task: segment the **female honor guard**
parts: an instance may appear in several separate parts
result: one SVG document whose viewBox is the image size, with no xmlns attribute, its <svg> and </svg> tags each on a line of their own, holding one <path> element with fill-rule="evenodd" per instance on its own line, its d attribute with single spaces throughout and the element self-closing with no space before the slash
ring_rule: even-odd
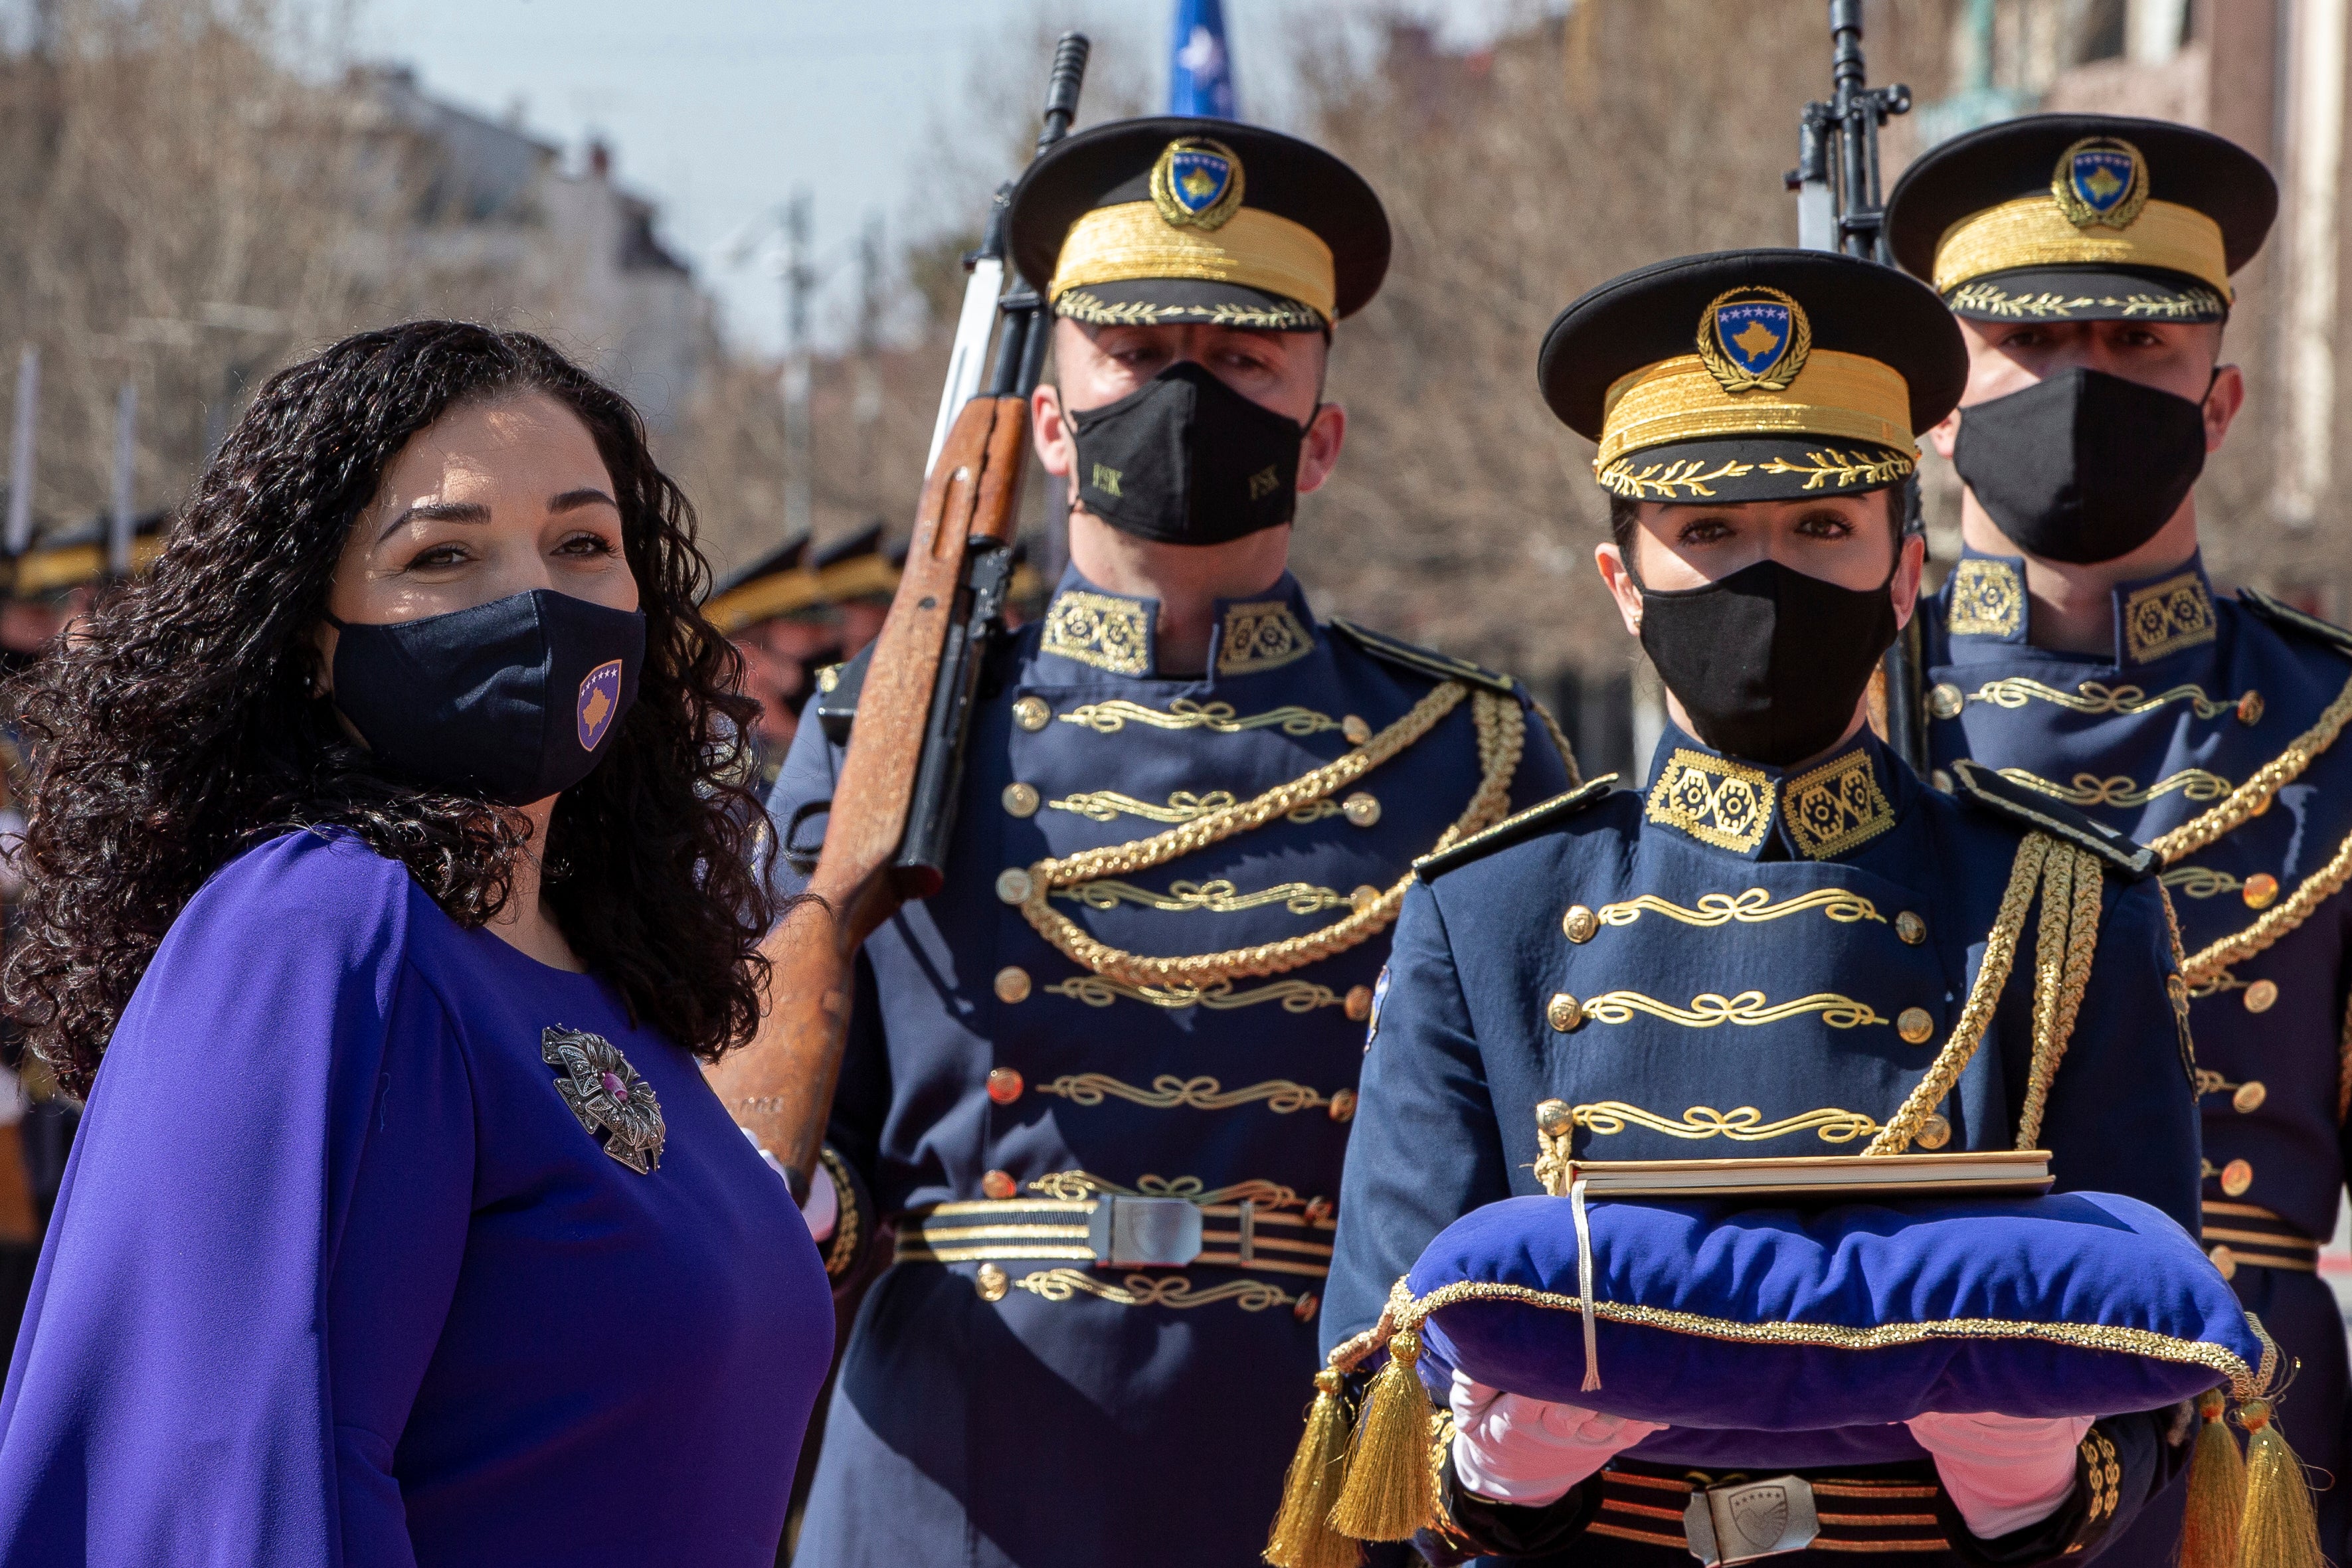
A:
<svg viewBox="0 0 2352 1568">
<path fill-rule="evenodd" d="M 896 1225 L 895 1262 L 865 1301 L 840 1375 L 799 1550 L 825 1565 L 1245 1563 L 1278 1493 L 1327 1265 L 1367 1013 L 1412 860 L 1571 783 L 1563 744 L 1511 680 L 1317 614 L 1286 566 L 1296 495 L 1319 484 L 1339 455 L 1345 415 L 1321 394 L 1331 326 L 1370 299 L 1387 265 L 1388 227 L 1374 194 L 1346 165 L 1300 141 L 1227 121 L 1158 119 L 1113 123 L 1066 140 L 1038 160 L 1012 200 L 1013 253 L 1054 308 L 1056 381 L 1034 403 L 1039 455 L 1069 485 L 1071 564 L 1044 617 L 995 649 L 983 680 L 944 891 L 906 909 L 866 943 L 826 1166 L 842 1224 L 829 1243 L 836 1270 L 853 1270 L 878 1209 Z M 771 805 L 788 853 L 811 848 L 844 754 L 839 732 L 863 666 L 853 661 L 799 735 Z"/>
<path fill-rule="evenodd" d="M 1538 1187 L 1538 1133 L 1568 1136 L 1576 1159 L 1612 1160 L 2047 1148 L 2060 1186 L 2126 1193 L 2193 1224 L 2196 1124 L 2165 909 L 2144 851 L 1990 774 L 1963 768 L 1958 798 L 1927 789 L 1864 725 L 1874 665 L 1914 606 L 1923 547 L 1900 530 L 1918 432 L 1949 410 L 1966 371 L 1958 333 L 1930 292 L 1893 270 L 1825 253 L 1752 250 L 1670 261 L 1617 278 L 1567 308 L 1542 348 L 1541 388 L 1561 419 L 1595 441 L 1615 538 L 1597 551 L 1601 575 L 1667 688 L 1670 720 L 1642 791 L 1584 787 L 1418 863 L 1372 1025 L 1321 1338 L 1331 1348 L 1369 1328 L 1428 1241 L 1462 1214 Z M 2175 1411 L 2104 1419 L 2017 1420 L 1960 1409 L 1910 1421 L 1914 1461 L 1857 1464 L 1839 1431 L 1801 1431 L 1801 1412 L 1757 1413 L 1726 1385 L 1723 1427 L 1784 1427 L 1766 1437 L 1648 1426 L 1457 1381 L 1442 1485 L 1443 1531 L 1423 1540 L 1442 1562 L 1483 1554 L 1664 1568 L 1695 1555 L 1683 1519 L 1695 1493 L 1779 1473 L 1819 1498 L 1817 1537 L 1787 1549 L 1796 1563 L 2039 1563 L 2096 1547 L 2179 1468 Z"/>
<path fill-rule="evenodd" d="M 1963 556 L 1923 617 L 1931 760 L 1948 773 L 1963 758 L 2128 834 L 2158 852 L 2183 932 L 2203 1111 L 2203 1236 L 2215 1260 L 2301 1368 L 2279 1417 L 2303 1458 L 2338 1483 L 2320 1493 L 2322 1539 L 2332 1556 L 2352 1547 L 2345 1475 L 2347 1375 L 2344 1321 L 2315 1270 L 2318 1244 L 2332 1233 L 2345 1183 L 2346 1010 L 2352 963 L 2352 752 L 2336 741 L 2352 705 L 2352 635 L 2251 591 L 2217 595 L 2200 560 L 2195 480 L 2241 407 L 2242 377 L 2219 360 L 2233 273 L 2260 248 L 2276 206 L 2272 177 L 2253 155 L 2202 130 L 2107 116 L 2050 115 L 2009 121 L 1944 143 L 1912 167 L 1893 194 L 1890 230 L 1899 259 L 1943 293 L 1969 345 L 1970 378 L 1958 412 L 1929 435 L 1963 479 Z"/>
</svg>

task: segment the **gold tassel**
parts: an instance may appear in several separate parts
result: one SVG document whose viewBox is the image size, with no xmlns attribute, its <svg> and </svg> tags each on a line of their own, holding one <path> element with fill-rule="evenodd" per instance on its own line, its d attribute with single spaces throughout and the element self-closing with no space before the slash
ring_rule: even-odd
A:
<svg viewBox="0 0 2352 1568">
<path fill-rule="evenodd" d="M 1308 1412 L 1305 1430 L 1288 1470 L 1281 1502 L 1262 1561 L 1277 1568 L 1359 1568 L 1363 1557 L 1360 1545 L 1334 1529 L 1328 1519 L 1345 1478 L 1349 1434 L 1339 1372 L 1328 1368 L 1315 1375 L 1317 1393 Z"/>
<path fill-rule="evenodd" d="M 1428 1458 L 1430 1405 L 1414 1368 L 1421 1349 L 1417 1331 L 1409 1327 L 1397 1332 L 1389 1343 L 1390 1361 L 1372 1380 L 1349 1454 L 1342 1491 L 1329 1521 L 1343 1534 L 1360 1541 L 1403 1541 L 1433 1521 L 1436 1510 L 1435 1480 Z"/>
<path fill-rule="evenodd" d="M 2269 1401 L 2255 1398 L 2242 1403 L 2240 1418 L 2249 1433 L 2245 1507 L 2241 1531 L 2241 1563 L 2244 1568 L 2325 1568 L 2314 1507 L 2302 1465 L 2277 1427 Z"/>
<path fill-rule="evenodd" d="M 2239 1568 L 2240 1537 L 2247 1489 L 2244 1461 L 2226 1422 L 2227 1399 L 2219 1388 L 2200 1396 L 2196 1404 L 2200 1421 L 2189 1468 L 2185 1519 L 2178 1568 Z"/>
</svg>

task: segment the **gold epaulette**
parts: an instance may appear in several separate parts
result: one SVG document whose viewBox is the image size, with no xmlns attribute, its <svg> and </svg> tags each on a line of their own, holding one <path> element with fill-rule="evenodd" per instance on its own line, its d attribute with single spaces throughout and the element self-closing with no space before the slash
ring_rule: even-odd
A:
<svg viewBox="0 0 2352 1568">
<path fill-rule="evenodd" d="M 1528 839 L 1608 795 L 1618 777 L 1612 772 L 1515 814 L 1480 832 L 1475 833 L 1446 848 L 1418 858 L 1413 863 L 1414 871 L 1425 883 L 1451 869 Z"/>
<path fill-rule="evenodd" d="M 1517 684 L 1512 677 L 1444 653 L 1415 646 L 1339 617 L 1333 617 L 1326 623 L 1367 654 L 1380 661 L 1442 681 L 1454 680 L 1505 695 L 1517 695 Z"/>
<path fill-rule="evenodd" d="M 2352 654 L 2352 631 L 2296 609 L 2252 588 L 2241 587 L 2238 591 L 2238 601 L 2251 612 L 2288 633 L 2322 643 L 2337 652 Z"/>
<path fill-rule="evenodd" d="M 2159 862 L 2157 852 L 2058 801 L 2017 784 L 1995 771 L 1962 758 L 1953 765 L 1956 797 L 2028 831 L 2042 831 L 2092 853 L 2134 880 L 2147 877 Z"/>
</svg>

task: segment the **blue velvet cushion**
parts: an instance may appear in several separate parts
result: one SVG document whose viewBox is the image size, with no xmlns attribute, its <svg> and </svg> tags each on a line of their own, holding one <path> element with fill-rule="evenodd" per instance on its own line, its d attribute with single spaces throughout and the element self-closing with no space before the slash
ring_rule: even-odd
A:
<svg viewBox="0 0 2352 1568">
<path fill-rule="evenodd" d="M 1423 1250 L 1405 1287 L 1427 1312 L 1420 1372 L 1441 1403 L 1452 1367 L 1499 1389 L 1670 1425 L 1638 1448 L 1639 1457 L 1677 1463 L 1806 1465 L 1880 1462 L 1920 1454 L 1900 1422 L 1925 1412 L 1992 1412 L 2020 1416 L 2097 1416 L 2157 1409 L 2226 1383 L 2243 1397 L 2269 1379 L 2274 1352 L 2195 1240 L 2157 1208 L 2126 1197 L 2080 1192 L 2035 1197 L 1756 1210 L 1707 1201 L 1592 1200 L 1589 1206 L 1601 1390 L 1588 1393 L 1572 1207 L 1565 1198 L 1517 1197 L 1481 1207 L 1451 1225 Z"/>
</svg>

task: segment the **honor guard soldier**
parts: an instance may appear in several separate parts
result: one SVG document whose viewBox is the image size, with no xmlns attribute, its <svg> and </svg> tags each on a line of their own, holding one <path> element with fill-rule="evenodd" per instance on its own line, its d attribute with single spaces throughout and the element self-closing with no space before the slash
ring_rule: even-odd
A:
<svg viewBox="0 0 2352 1568">
<path fill-rule="evenodd" d="M 2278 1417 L 2300 1455 L 2336 1485 L 2320 1494 L 2322 1537 L 2331 1556 L 2352 1548 L 2346 1492 L 2346 1336 L 2342 1315 L 2315 1265 L 2342 1202 L 2352 903 L 2339 893 L 2352 866 L 2352 748 L 2336 743 L 2352 705 L 2352 635 L 2250 590 L 2218 595 L 2200 560 L 2195 481 L 2244 396 L 2240 371 L 2220 360 L 2234 273 L 2259 250 L 2276 208 L 2273 181 L 2257 158 L 2220 137 L 2184 126 L 2105 116 L 2042 115 L 1998 124 L 1942 144 L 1910 168 L 1891 197 L 1890 234 L 1899 261 L 1942 293 L 1969 344 L 1970 379 L 1958 413 L 1930 435 L 1961 477 L 1963 555 L 1923 617 L 1927 726 L 1933 765 L 1948 776 L 1963 758 L 2132 836 L 2158 853 L 2185 947 L 2203 1115 L 2203 1234 L 2213 1260 L 2301 1368 Z"/>
<path fill-rule="evenodd" d="M 1012 255 L 1054 311 L 1055 383 L 1034 394 L 1034 439 L 1046 470 L 1068 480 L 1071 564 L 1039 620 L 1000 643 L 985 665 L 943 891 L 905 909 L 866 943 L 817 1206 L 837 1207 L 833 1265 L 846 1273 L 883 1218 L 895 1230 L 895 1265 L 871 1288 L 846 1350 L 799 1551 L 823 1564 L 1236 1564 L 1255 1561 L 1279 1490 L 1314 1346 L 1372 988 L 1417 855 L 1455 841 L 1575 781 L 1558 729 L 1511 678 L 1316 612 L 1286 566 L 1295 497 L 1332 471 L 1346 420 L 1321 392 L 1331 328 L 1373 296 L 1390 255 L 1383 209 L 1355 172 L 1307 142 L 1231 121 L 1168 118 L 1110 122 L 1043 154 L 1011 198 Z M 819 841 L 864 668 L 853 660 L 799 736 L 771 804 L 780 843 L 805 864 Z"/>
<path fill-rule="evenodd" d="M 1567 308 L 1542 346 L 1541 389 L 1561 420 L 1595 442 L 1614 538 L 1597 551 L 1601 575 L 1666 687 L 1669 721 L 1640 791 L 1587 785 L 1423 860 L 1399 924 L 1365 1061 L 1321 1335 L 1328 1351 L 1375 1325 L 1392 1288 L 1442 1228 L 1482 1205 L 1538 1193 L 1539 1134 L 1593 1161 L 2048 1149 L 2059 1187 L 2126 1193 L 2193 1227 L 2198 1131 L 2166 914 L 2144 850 L 1989 770 L 1960 768 L 1954 796 L 1929 789 L 1864 725 L 1870 674 L 1915 605 L 1924 547 L 1901 533 L 1919 432 L 1937 423 L 1959 396 L 1967 365 L 1958 331 L 1931 292 L 1893 269 L 1830 253 L 1760 249 L 1670 260 L 1614 279 Z M 2186 1409 L 2090 1419 L 2022 1419 L 1958 1411 L 1910 1420 L 1906 1462 L 1857 1462 L 1839 1431 L 1804 1432 L 1801 1411 L 1759 1422 L 1727 1386 L 1723 1427 L 1778 1427 L 1759 1434 L 1654 1427 L 1457 1379 L 1440 1489 L 1444 1528 L 1421 1539 L 1439 1563 L 1486 1554 L 1606 1567 L 1717 1562 L 1684 1523 L 1696 1495 L 1790 1471 L 1782 1497 L 1816 1497 L 1817 1536 L 1787 1550 L 1789 1563 L 2041 1563 L 2095 1549 L 2185 1462 Z"/>
</svg>

